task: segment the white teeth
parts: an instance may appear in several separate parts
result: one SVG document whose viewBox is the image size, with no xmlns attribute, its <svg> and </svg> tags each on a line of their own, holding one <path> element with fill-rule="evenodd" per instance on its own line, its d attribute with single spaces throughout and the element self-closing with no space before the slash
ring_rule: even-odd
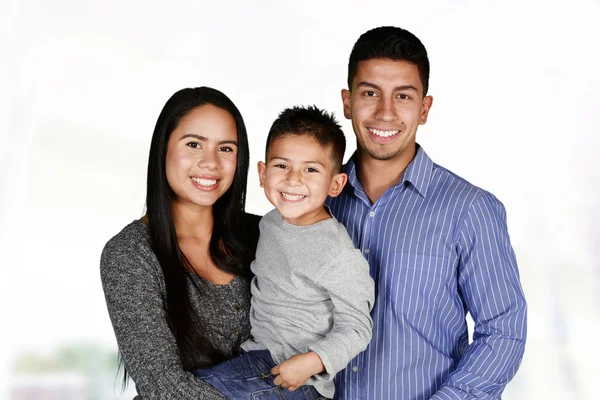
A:
<svg viewBox="0 0 600 400">
<path fill-rule="evenodd" d="M 213 180 L 196 178 L 192 178 L 192 180 L 202 186 L 212 186 L 216 184 L 217 180 Z"/>
<path fill-rule="evenodd" d="M 285 193 L 281 193 L 284 198 L 289 201 L 297 201 L 302 199 L 307 196 L 299 195 L 293 195 Z"/>
<path fill-rule="evenodd" d="M 398 130 L 380 130 L 372 128 L 369 128 L 369 132 L 370 131 L 376 135 L 382 137 L 389 137 L 394 135 L 398 133 L 400 131 Z"/>
</svg>

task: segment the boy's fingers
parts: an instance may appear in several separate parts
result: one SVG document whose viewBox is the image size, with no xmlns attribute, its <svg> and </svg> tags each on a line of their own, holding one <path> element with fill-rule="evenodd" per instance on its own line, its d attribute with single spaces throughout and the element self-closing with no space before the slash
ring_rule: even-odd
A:
<svg viewBox="0 0 600 400">
<path fill-rule="evenodd" d="M 274 375 L 279 375 L 279 371 L 280 367 L 281 366 L 277 365 L 271 369 L 271 373 Z"/>
<path fill-rule="evenodd" d="M 280 386 L 283 382 L 283 380 L 280 375 L 277 375 L 274 380 L 274 384 L 278 386 Z"/>
</svg>

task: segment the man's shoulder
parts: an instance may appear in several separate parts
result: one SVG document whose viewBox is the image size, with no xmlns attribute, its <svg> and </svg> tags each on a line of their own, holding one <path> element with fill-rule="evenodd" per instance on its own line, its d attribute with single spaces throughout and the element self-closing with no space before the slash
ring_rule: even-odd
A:
<svg viewBox="0 0 600 400">
<path fill-rule="evenodd" d="M 482 188 L 444 167 L 434 163 L 434 173 L 432 177 L 431 185 L 434 193 L 438 196 L 443 196 L 451 202 L 456 203 L 458 202 L 465 205 L 469 208 L 476 203 L 485 203 L 489 205 L 504 207 L 499 199 L 493 194 L 487 190 Z"/>
<path fill-rule="evenodd" d="M 491 195 L 491 193 L 484 189 L 476 185 L 454 172 L 438 164 L 434 163 L 433 174 L 431 184 L 432 188 L 437 191 L 453 191 L 458 197 L 463 199 L 467 198 L 474 199 L 484 195 Z"/>
</svg>

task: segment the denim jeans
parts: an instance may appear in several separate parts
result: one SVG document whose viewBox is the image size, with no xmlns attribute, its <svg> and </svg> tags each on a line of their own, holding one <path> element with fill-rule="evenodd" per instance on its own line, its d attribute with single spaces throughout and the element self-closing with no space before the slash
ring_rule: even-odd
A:
<svg viewBox="0 0 600 400">
<path fill-rule="evenodd" d="M 192 371 L 195 375 L 214 387 L 230 400 L 311 400 L 324 399 L 313 386 L 305 385 L 291 392 L 274 384 L 274 378 L 271 374 L 271 370 L 276 364 L 273 360 L 268 350 L 244 352 L 234 359 L 229 360 L 209 369 L 203 369 Z"/>
</svg>

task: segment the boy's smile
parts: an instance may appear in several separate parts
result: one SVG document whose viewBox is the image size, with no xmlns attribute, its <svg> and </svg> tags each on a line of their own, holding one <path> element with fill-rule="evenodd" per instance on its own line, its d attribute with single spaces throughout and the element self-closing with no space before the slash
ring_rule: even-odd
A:
<svg viewBox="0 0 600 400">
<path fill-rule="evenodd" d="M 266 164 L 260 161 L 258 165 L 260 182 L 269 201 L 275 206 L 286 222 L 295 225 L 309 225 L 331 217 L 323 206 L 327 197 L 339 194 L 347 179 L 346 175 L 342 173 L 334 173 L 330 147 L 324 147 L 310 135 L 291 133 L 273 141 L 268 151 Z"/>
</svg>

